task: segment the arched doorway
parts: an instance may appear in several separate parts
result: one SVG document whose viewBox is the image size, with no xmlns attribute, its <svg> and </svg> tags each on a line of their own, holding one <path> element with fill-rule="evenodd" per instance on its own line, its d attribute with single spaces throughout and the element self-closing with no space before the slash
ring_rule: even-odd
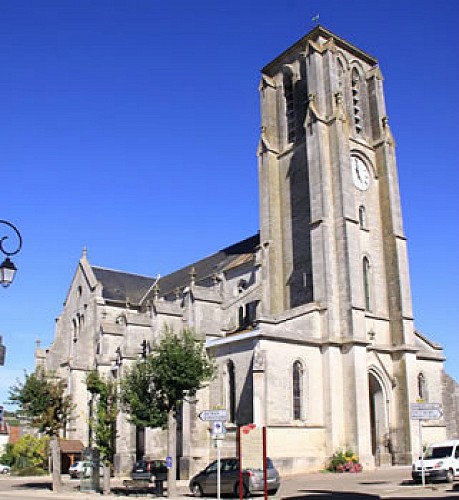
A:
<svg viewBox="0 0 459 500">
<path fill-rule="evenodd" d="M 390 446 L 390 442 L 388 418 L 388 397 L 383 383 L 377 372 L 370 371 L 368 376 L 370 415 L 371 449 L 375 462 L 376 466 L 391 464 L 392 460 Z"/>
</svg>

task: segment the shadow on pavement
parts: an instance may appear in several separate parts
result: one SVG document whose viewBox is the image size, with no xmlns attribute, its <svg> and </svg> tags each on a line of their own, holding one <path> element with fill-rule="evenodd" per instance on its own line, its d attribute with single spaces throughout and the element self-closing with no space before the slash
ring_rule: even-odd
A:
<svg viewBox="0 0 459 500">
<path fill-rule="evenodd" d="M 147 495 L 156 496 L 156 490 L 154 486 L 148 487 L 131 488 L 127 489 L 127 488 L 121 486 L 119 487 L 110 487 L 111 494 L 119 496 L 128 496 L 132 494 L 136 496 L 140 495 Z"/>
<path fill-rule="evenodd" d="M 283 500 L 349 500 L 372 500 L 379 499 L 379 495 L 374 495 L 364 494 L 353 492 L 338 492 L 326 490 L 299 490 L 307 494 L 302 495 L 283 497 Z"/>
<path fill-rule="evenodd" d="M 20 490 L 27 489 L 33 489 L 42 491 L 43 490 L 51 490 L 52 488 L 52 482 L 50 481 L 43 481 L 39 482 L 25 482 L 20 484 L 14 485 L 11 486 L 11 489 L 16 489 Z"/>
<path fill-rule="evenodd" d="M 358 483 L 361 485 L 377 485 L 390 484 L 390 482 L 389 481 L 379 480 L 373 480 L 371 481 L 363 481 Z"/>
<path fill-rule="evenodd" d="M 327 490 L 300 490 L 306 494 L 302 495 L 283 497 L 283 500 L 373 500 L 380 499 L 380 495 L 375 495 L 363 493 L 351 492 L 339 492 Z M 448 491 L 443 494 L 439 494 L 438 496 L 429 496 L 429 500 L 437 500 L 454 499 L 459 498 L 458 494 L 452 491 Z M 420 495 L 411 495 L 407 498 L 411 500 L 424 500 L 426 497 L 420 493 Z M 392 500 L 406 500 L 407 496 L 400 497 L 395 494 L 392 496 L 385 496 L 385 498 L 389 498 Z M 459 490 L 459 488 L 455 488 L 455 490 Z"/>
</svg>

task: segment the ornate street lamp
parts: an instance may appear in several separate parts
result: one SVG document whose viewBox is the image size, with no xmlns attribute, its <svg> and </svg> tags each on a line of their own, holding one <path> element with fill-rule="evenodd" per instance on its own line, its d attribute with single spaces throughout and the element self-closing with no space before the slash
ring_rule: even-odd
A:
<svg viewBox="0 0 459 500">
<path fill-rule="evenodd" d="M 22 244 L 22 237 L 20 233 L 16 227 L 9 222 L 4 220 L 0 220 L 0 224 L 5 225 L 12 229 L 14 233 L 18 240 L 18 245 L 14 251 L 7 251 L 4 246 L 4 241 L 8 239 L 8 236 L 4 236 L 0 238 L 0 250 L 5 256 L 6 254 L 6 258 L 0 265 L 0 283 L 3 287 L 7 287 L 11 284 L 14 279 L 15 274 L 17 270 L 15 265 L 9 257 L 16 254 L 21 250 Z"/>
<path fill-rule="evenodd" d="M 6 350 L 6 346 L 4 346 L 2 341 L 4 337 L 0 336 L 0 365 L 2 365 L 3 366 L 5 362 Z"/>
</svg>

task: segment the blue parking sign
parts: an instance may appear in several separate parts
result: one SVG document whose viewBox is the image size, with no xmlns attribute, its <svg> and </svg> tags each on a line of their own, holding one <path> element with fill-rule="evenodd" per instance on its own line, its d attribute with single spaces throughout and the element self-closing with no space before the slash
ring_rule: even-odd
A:
<svg viewBox="0 0 459 500">
<path fill-rule="evenodd" d="M 172 457 L 168 456 L 166 458 L 166 467 L 168 468 L 172 468 Z"/>
</svg>

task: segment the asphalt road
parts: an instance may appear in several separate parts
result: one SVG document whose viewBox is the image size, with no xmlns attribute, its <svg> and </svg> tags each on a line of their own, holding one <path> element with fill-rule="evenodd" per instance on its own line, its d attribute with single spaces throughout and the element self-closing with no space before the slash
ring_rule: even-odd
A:
<svg viewBox="0 0 459 500">
<path fill-rule="evenodd" d="M 415 484 L 410 480 L 410 467 L 396 467 L 353 474 L 312 473 L 282 478 L 282 485 L 276 497 L 269 497 L 278 500 L 368 500 L 388 499 L 392 500 L 408 498 L 414 500 L 427 498 L 434 499 L 459 499 L 459 481 L 452 484 L 442 483 L 423 486 Z M 51 477 L 33 478 L 21 478 L 5 476 L 0 476 L 0 500 L 40 500 L 46 498 L 60 500 L 94 500 L 102 497 L 98 494 L 93 492 L 80 492 L 78 488 L 79 480 L 70 480 L 67 476 L 63 476 L 63 493 L 55 493 L 50 491 Z M 123 490 L 122 479 L 111 480 L 112 494 L 104 497 L 108 499 L 126 500 L 128 498 Z M 186 481 L 179 481 L 178 486 L 178 494 L 176 500 L 191 500 Z M 148 496 L 142 494 L 136 498 L 156 498 L 152 494 Z M 255 500 L 262 500 L 264 496 L 260 495 Z"/>
</svg>

